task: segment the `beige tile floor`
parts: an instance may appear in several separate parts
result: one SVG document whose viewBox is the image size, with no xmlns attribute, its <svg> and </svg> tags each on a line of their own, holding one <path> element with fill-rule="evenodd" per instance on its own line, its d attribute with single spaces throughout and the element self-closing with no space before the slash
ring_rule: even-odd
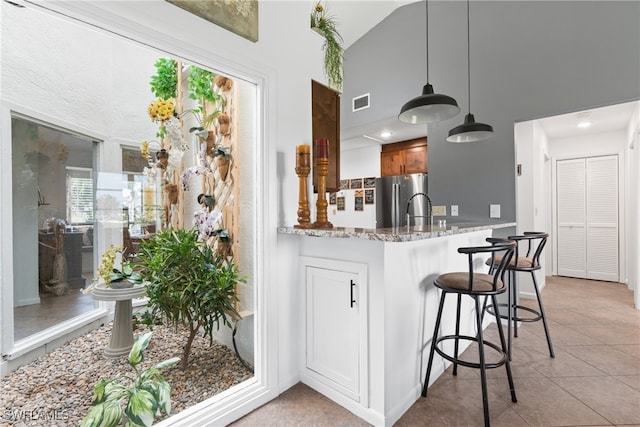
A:
<svg viewBox="0 0 640 427">
<path fill-rule="evenodd" d="M 633 293 L 622 284 L 548 276 L 542 296 L 545 306 L 556 357 L 550 359 L 541 322 L 525 323 L 520 329 L 519 338 L 514 338 L 512 366 L 518 401 L 511 403 L 504 367 L 488 371 L 491 424 L 495 426 L 640 426 L 640 312 L 633 307 Z M 479 374 L 476 370 L 461 367 L 457 377 L 451 376 L 451 368 L 431 386 L 427 398 L 420 398 L 397 422 L 395 426 L 483 426 L 483 415 Z M 297 384 L 274 400 L 232 424 L 236 426 L 356 426 L 368 424 L 340 406 L 303 384 Z M 494 324 L 487 330 L 487 336 L 497 340 L 497 331 Z M 463 355 L 470 360 L 475 350 L 470 348 Z M 527 299 L 526 304 L 535 303 Z"/>
</svg>

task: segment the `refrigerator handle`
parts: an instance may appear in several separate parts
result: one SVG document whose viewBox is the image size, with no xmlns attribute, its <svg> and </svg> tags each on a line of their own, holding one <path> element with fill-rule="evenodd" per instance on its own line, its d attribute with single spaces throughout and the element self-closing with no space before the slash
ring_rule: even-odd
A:
<svg viewBox="0 0 640 427">
<path fill-rule="evenodd" d="M 392 227 L 396 227 L 396 214 L 397 216 L 396 209 L 396 185 L 398 184 L 393 183 L 391 186 L 391 191 L 392 189 L 391 196 L 391 223 Z"/>
</svg>

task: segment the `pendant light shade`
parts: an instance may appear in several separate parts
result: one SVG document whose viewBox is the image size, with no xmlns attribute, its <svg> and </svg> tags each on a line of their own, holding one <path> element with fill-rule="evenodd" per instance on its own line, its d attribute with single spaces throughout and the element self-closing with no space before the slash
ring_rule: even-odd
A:
<svg viewBox="0 0 640 427">
<path fill-rule="evenodd" d="M 398 117 L 400 121 L 413 124 L 429 123 L 446 120 L 458 114 L 460 110 L 455 99 L 446 95 L 440 94 L 434 94 L 433 88 L 431 84 L 427 83 L 423 88 L 422 95 L 414 98 L 404 104 Z"/>
<path fill-rule="evenodd" d="M 458 126 L 450 130 L 447 139 L 450 142 L 461 143 L 478 141 L 489 138 L 493 135 L 493 128 L 489 125 L 481 123 L 476 123 L 473 114 L 470 113 L 465 116 L 464 124 Z"/>
<path fill-rule="evenodd" d="M 470 111 L 471 107 L 470 92 L 470 33 L 469 4 L 469 0 L 467 0 L 467 33 L 468 37 L 467 44 L 468 81 L 468 90 L 469 112 L 465 117 L 464 123 L 450 130 L 447 139 L 448 142 L 460 143 L 480 141 L 489 138 L 493 135 L 493 128 L 489 125 L 475 122 L 474 116 Z"/>
<path fill-rule="evenodd" d="M 410 100 L 402 106 L 398 119 L 403 122 L 413 124 L 420 124 L 431 123 L 448 119 L 458 114 L 461 111 L 455 99 L 446 95 L 434 93 L 433 87 L 429 82 L 428 45 L 428 1 L 426 1 L 426 42 L 427 47 L 426 51 L 427 65 L 427 83 L 425 84 L 421 95 Z"/>
</svg>

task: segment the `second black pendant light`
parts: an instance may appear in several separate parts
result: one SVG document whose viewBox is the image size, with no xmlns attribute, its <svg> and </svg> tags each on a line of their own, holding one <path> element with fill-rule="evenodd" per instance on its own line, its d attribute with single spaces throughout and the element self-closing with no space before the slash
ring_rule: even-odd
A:
<svg viewBox="0 0 640 427">
<path fill-rule="evenodd" d="M 434 93 L 433 88 L 429 81 L 428 44 L 428 1 L 426 1 L 426 39 L 427 45 L 426 49 L 427 65 L 427 82 L 424 87 L 421 95 L 410 100 L 404 104 L 398 117 L 399 120 L 406 123 L 417 124 L 431 123 L 448 119 L 458 114 L 460 110 L 455 99 L 446 95 Z"/>
<path fill-rule="evenodd" d="M 475 117 L 471 114 L 470 83 L 470 24 L 469 0 L 467 0 L 467 54 L 468 76 L 468 91 L 469 113 L 465 116 L 464 123 L 450 130 L 446 141 L 457 143 L 474 142 L 489 138 L 493 135 L 493 129 L 491 125 L 475 122 Z"/>
</svg>

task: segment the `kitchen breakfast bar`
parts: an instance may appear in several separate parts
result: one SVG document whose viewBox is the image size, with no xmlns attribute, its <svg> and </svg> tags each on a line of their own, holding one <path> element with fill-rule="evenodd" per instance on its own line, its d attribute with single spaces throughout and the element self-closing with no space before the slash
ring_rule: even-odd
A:
<svg viewBox="0 0 640 427">
<path fill-rule="evenodd" d="M 348 409 L 371 424 L 391 426 L 420 396 L 440 296 L 432 281 L 441 273 L 468 270 L 468 257 L 457 252 L 458 247 L 487 245 L 485 238 L 514 234 L 515 223 L 487 223 L 452 224 L 447 226 L 417 226 L 396 228 L 368 229 L 335 227 L 331 229 L 303 229 L 284 227 L 278 229 L 279 239 L 288 241 L 289 245 L 300 256 L 296 280 L 300 287 L 299 360 L 301 381 Z M 475 335 L 474 316 L 475 309 L 471 299 L 464 302 L 461 314 L 461 333 Z M 451 297 L 444 307 L 453 313 L 442 321 L 441 330 L 446 333 L 454 330 L 455 299 Z M 434 381 L 446 368 L 444 359 L 436 356 L 430 382 Z M 474 265 L 475 271 L 487 272 L 484 260 L 479 258 Z"/>
</svg>

